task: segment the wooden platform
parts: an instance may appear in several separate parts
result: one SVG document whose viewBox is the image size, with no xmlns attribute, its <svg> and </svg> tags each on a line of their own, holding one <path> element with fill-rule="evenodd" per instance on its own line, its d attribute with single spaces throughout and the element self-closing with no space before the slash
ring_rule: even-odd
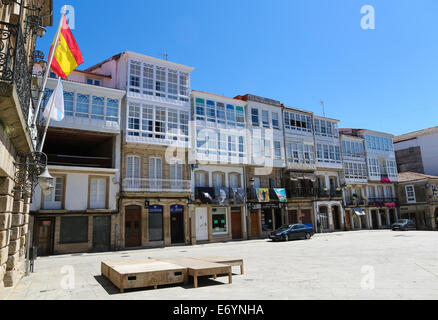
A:
<svg viewBox="0 0 438 320">
<path fill-rule="evenodd" d="M 243 259 L 226 257 L 218 256 L 208 256 L 204 257 L 194 257 L 192 258 L 215 263 L 227 264 L 225 265 L 235 266 L 239 266 L 241 274 L 245 274 L 244 273 Z"/>
<path fill-rule="evenodd" d="M 111 281 L 122 293 L 126 289 L 147 287 L 152 286 L 156 289 L 158 285 L 163 285 L 181 283 L 188 284 L 188 276 L 192 276 L 194 280 L 194 288 L 198 288 L 198 276 L 212 276 L 215 280 L 218 275 L 228 274 L 228 283 L 232 284 L 232 266 L 239 266 L 243 275 L 243 259 L 239 259 L 226 257 L 209 256 L 192 258 L 185 257 L 163 258 L 150 258 L 141 260 L 105 261 L 101 261 L 101 274 Z"/>
<path fill-rule="evenodd" d="M 152 286 L 156 289 L 158 285 L 163 285 L 181 283 L 187 283 L 188 279 L 187 268 L 183 266 L 174 264 L 167 262 L 150 259 L 144 259 L 146 260 L 124 261 L 111 262 L 105 261 L 101 261 L 101 273 L 113 283 L 122 293 L 126 289 L 147 287 Z"/>
<path fill-rule="evenodd" d="M 198 288 L 198 276 L 213 276 L 214 280 L 220 274 L 228 274 L 229 284 L 233 283 L 232 282 L 232 273 L 231 266 L 226 264 L 212 262 L 198 259 L 182 257 L 177 257 L 173 258 L 152 258 L 161 261 L 179 265 L 187 268 L 188 275 L 193 276 L 194 282 L 194 288 Z"/>
</svg>

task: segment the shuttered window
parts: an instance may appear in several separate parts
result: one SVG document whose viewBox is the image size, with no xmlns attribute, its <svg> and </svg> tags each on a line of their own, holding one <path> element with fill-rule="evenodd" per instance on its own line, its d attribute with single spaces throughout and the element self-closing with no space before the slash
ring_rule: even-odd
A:
<svg viewBox="0 0 438 320">
<path fill-rule="evenodd" d="M 106 199 L 107 179 L 105 178 L 91 178 L 90 183 L 90 209 L 102 209 L 106 208 Z"/>
</svg>

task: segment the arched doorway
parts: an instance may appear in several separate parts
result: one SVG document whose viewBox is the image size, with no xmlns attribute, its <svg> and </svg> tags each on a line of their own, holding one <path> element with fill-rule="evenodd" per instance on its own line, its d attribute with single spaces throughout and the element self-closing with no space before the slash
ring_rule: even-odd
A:
<svg viewBox="0 0 438 320">
<path fill-rule="evenodd" d="M 339 230 L 341 229 L 340 212 L 339 207 L 335 205 L 336 206 L 332 206 L 332 213 L 334 228 L 335 230 Z"/>
<path fill-rule="evenodd" d="M 372 226 L 373 229 L 379 229 L 378 222 L 377 210 L 371 210 Z"/>
<path fill-rule="evenodd" d="M 136 247 L 141 246 L 141 206 L 126 206 L 125 209 L 125 247 Z"/>
</svg>

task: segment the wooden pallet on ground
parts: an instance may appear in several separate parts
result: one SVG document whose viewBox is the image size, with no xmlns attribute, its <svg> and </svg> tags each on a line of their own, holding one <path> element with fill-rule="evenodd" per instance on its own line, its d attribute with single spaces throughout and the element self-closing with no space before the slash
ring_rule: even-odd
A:
<svg viewBox="0 0 438 320">
<path fill-rule="evenodd" d="M 101 263 L 101 273 L 107 278 L 123 293 L 125 289 L 138 288 L 153 286 L 156 289 L 158 285 L 164 285 L 182 283 L 188 283 L 188 278 L 187 267 L 168 262 L 151 259 L 144 259 L 146 260 L 124 261 L 115 262 L 103 261 Z"/>
<path fill-rule="evenodd" d="M 226 264 L 212 262 L 198 259 L 182 257 L 177 257 L 173 258 L 153 258 L 153 260 L 157 260 L 179 265 L 187 268 L 188 275 L 193 276 L 194 282 L 194 288 L 198 288 L 198 276 L 213 276 L 214 279 L 216 279 L 217 275 L 224 274 L 228 274 L 229 284 L 233 283 L 232 282 L 232 273 L 231 266 Z"/>
</svg>

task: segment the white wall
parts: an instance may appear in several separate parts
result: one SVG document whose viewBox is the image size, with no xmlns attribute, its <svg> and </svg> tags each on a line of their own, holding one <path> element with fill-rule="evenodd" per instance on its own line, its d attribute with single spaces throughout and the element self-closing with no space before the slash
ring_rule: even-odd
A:
<svg viewBox="0 0 438 320">
<path fill-rule="evenodd" d="M 438 175 L 438 134 L 433 134 L 429 135 L 419 136 L 417 139 L 420 146 L 425 174 Z"/>
</svg>

